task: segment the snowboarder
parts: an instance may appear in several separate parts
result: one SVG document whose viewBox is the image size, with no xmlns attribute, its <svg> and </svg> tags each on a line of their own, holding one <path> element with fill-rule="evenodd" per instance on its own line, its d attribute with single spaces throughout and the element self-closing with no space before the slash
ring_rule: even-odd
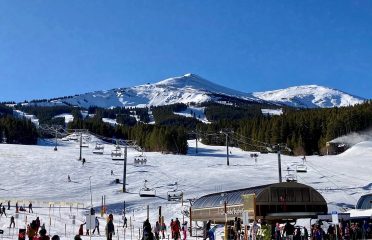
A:
<svg viewBox="0 0 372 240">
<path fill-rule="evenodd" d="M 33 214 L 32 203 L 30 201 L 29 206 L 29 213 L 31 213 L 32 212 Z"/>
<path fill-rule="evenodd" d="M 100 235 L 99 226 L 99 221 L 97 216 L 95 219 L 95 227 L 92 233 L 94 234 L 96 229 L 97 229 L 98 235 Z"/>
<path fill-rule="evenodd" d="M 71 179 L 69 174 L 68 177 L 68 182 L 71 182 Z"/>
<path fill-rule="evenodd" d="M 9 228 L 11 228 L 12 224 L 14 229 L 15 227 L 15 223 L 14 216 L 11 216 L 10 220 L 10 224 Z"/>
<path fill-rule="evenodd" d="M 108 221 L 106 225 L 105 230 L 107 238 L 107 240 L 112 240 L 112 236 L 115 231 L 113 221 L 113 216 L 111 213 L 108 218 Z"/>
</svg>

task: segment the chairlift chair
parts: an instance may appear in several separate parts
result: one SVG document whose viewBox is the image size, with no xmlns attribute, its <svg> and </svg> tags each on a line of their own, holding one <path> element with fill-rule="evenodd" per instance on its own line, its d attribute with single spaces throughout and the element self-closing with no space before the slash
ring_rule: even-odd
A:
<svg viewBox="0 0 372 240">
<path fill-rule="evenodd" d="M 153 187 L 152 189 L 147 187 L 146 185 L 148 181 L 146 179 L 144 182 L 144 187 L 141 188 L 139 192 L 139 196 L 142 197 L 155 197 L 156 195 L 156 191 Z"/>
<path fill-rule="evenodd" d="M 287 175 L 285 176 L 286 180 L 286 182 L 297 182 L 297 175 L 295 173 L 291 173 L 295 171 L 293 170 L 288 167 L 287 170 Z"/>
<path fill-rule="evenodd" d="M 104 145 L 100 143 L 97 142 L 95 147 L 93 151 L 93 154 L 103 154 L 104 152 Z"/>
<path fill-rule="evenodd" d="M 183 192 L 180 190 L 178 190 L 178 184 L 176 181 L 174 185 L 175 187 L 172 191 L 168 191 L 167 193 L 167 197 L 168 201 L 178 201 L 182 199 L 183 197 Z"/>
<path fill-rule="evenodd" d="M 81 146 L 81 147 L 85 148 L 89 148 L 89 143 L 86 141 L 82 141 Z"/>
<path fill-rule="evenodd" d="M 145 157 L 142 153 L 141 155 L 135 156 L 134 159 L 134 165 L 144 165 L 148 162 L 147 161 L 146 155 Z"/>
<path fill-rule="evenodd" d="M 124 154 L 123 154 L 121 149 L 120 146 L 117 145 L 114 150 L 112 150 L 111 154 L 112 160 L 117 161 L 124 161 Z"/>
<path fill-rule="evenodd" d="M 78 141 L 78 136 L 74 133 L 68 136 L 67 137 L 69 141 Z"/>
<path fill-rule="evenodd" d="M 300 172 L 305 173 L 307 172 L 307 166 L 304 164 L 298 164 L 296 167 L 296 172 Z"/>
</svg>

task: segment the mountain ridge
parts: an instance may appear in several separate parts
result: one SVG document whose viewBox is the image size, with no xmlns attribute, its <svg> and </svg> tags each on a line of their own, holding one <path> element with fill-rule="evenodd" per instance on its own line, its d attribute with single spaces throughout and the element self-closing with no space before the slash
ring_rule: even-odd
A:
<svg viewBox="0 0 372 240">
<path fill-rule="evenodd" d="M 43 106 L 64 105 L 74 105 L 86 108 L 93 106 L 106 108 L 121 107 L 139 107 L 167 105 L 177 103 L 190 103 L 219 102 L 225 99 L 234 98 L 243 101 L 259 103 L 270 103 L 274 105 L 306 108 L 347 106 L 362 103 L 365 99 L 351 95 L 339 90 L 316 85 L 306 85 L 290 87 L 290 88 L 259 92 L 247 93 L 236 90 L 214 83 L 199 76 L 196 74 L 188 73 L 182 76 L 168 78 L 158 82 L 139 85 L 131 87 L 119 88 L 90 92 L 68 97 L 56 98 L 49 100 L 37 101 L 31 102 L 31 104 Z"/>
</svg>

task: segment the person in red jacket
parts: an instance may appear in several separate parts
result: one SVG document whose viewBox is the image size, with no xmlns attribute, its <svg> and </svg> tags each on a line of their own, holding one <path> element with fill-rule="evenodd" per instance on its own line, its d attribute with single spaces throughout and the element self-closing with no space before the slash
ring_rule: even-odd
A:
<svg viewBox="0 0 372 240">
<path fill-rule="evenodd" d="M 180 237 L 180 228 L 178 223 L 176 222 L 178 221 L 173 221 L 173 228 L 172 226 L 173 230 L 173 234 L 174 234 L 173 236 L 175 240 L 178 240 Z"/>
</svg>

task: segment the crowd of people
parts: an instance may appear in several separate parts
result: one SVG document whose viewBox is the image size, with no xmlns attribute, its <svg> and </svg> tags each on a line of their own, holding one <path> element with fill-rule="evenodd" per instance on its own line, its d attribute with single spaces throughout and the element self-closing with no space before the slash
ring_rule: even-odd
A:
<svg viewBox="0 0 372 240">
<path fill-rule="evenodd" d="M 167 226 L 165 222 L 163 221 L 159 222 L 158 220 L 154 225 L 154 227 L 151 227 L 151 225 L 149 221 L 149 219 L 146 219 L 143 224 L 142 240 L 154 240 L 165 239 L 169 236 L 166 236 L 167 230 Z M 188 223 L 189 222 L 185 221 L 181 224 L 178 218 L 174 219 L 176 220 L 171 219 L 169 227 L 170 227 L 170 238 L 176 240 L 187 240 Z"/>
<path fill-rule="evenodd" d="M 368 239 L 372 239 L 372 226 L 367 221 L 357 222 L 351 222 L 341 221 L 339 225 L 328 224 L 324 224 L 321 222 L 311 225 L 309 230 L 303 226 L 296 226 L 287 221 L 285 224 L 276 223 L 274 226 L 260 221 L 261 220 L 255 221 L 244 228 L 240 219 L 235 217 L 235 220 L 228 223 L 227 230 L 227 240 L 244 240 L 244 230 L 247 230 L 247 240 L 269 240 L 273 239 L 278 240 L 334 240 L 338 239 L 347 240 Z M 214 228 L 211 228 L 211 221 L 208 221 L 204 226 L 204 239 L 214 240 Z"/>
</svg>

